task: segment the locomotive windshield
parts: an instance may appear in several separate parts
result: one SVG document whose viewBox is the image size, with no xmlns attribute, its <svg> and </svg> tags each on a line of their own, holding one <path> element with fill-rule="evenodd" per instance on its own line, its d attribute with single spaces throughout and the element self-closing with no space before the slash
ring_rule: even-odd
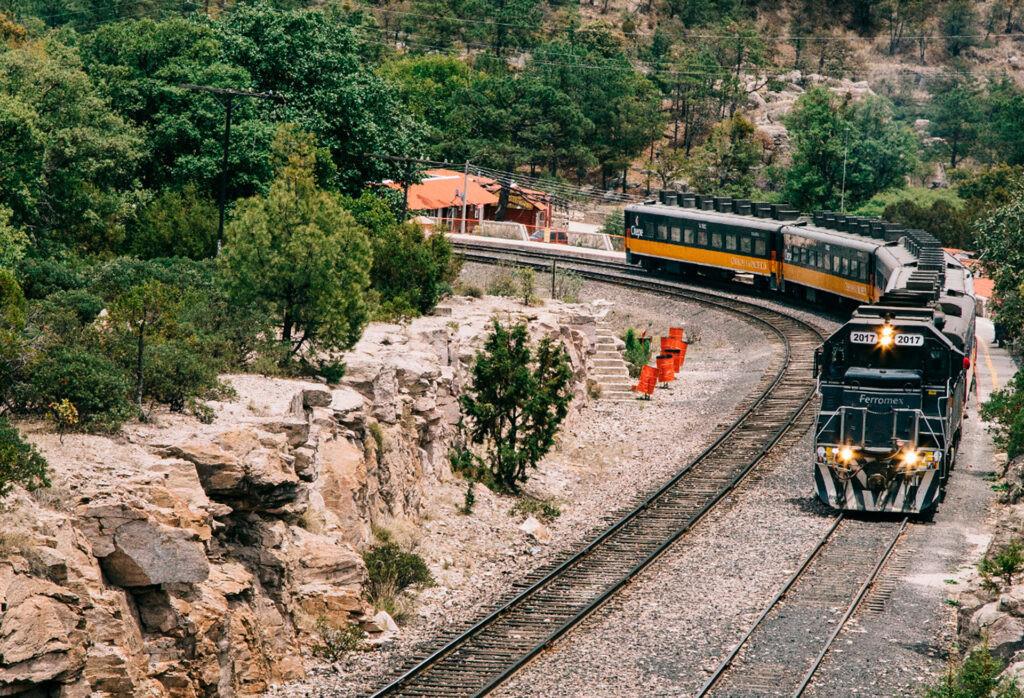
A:
<svg viewBox="0 0 1024 698">
<path fill-rule="evenodd" d="M 889 347 L 849 342 L 838 342 L 831 347 L 831 355 L 826 355 L 826 377 L 831 380 L 841 380 L 849 367 L 876 369 L 893 369 L 919 372 L 925 384 L 944 384 L 949 376 L 949 352 L 929 337 L 922 346 L 916 347 L 907 346 Z"/>
</svg>

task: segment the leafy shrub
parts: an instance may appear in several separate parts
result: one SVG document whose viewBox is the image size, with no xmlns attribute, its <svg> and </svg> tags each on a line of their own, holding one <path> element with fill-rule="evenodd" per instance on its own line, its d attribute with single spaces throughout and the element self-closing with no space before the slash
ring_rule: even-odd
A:
<svg viewBox="0 0 1024 698">
<path fill-rule="evenodd" d="M 633 328 L 628 328 L 624 336 L 624 356 L 630 376 L 634 378 L 638 377 L 643 366 L 647 365 L 650 359 L 651 349 L 650 341 L 643 341 L 637 334 Z"/>
<path fill-rule="evenodd" d="M 487 294 L 496 296 L 513 297 L 517 295 L 519 289 L 514 273 L 514 269 L 507 265 L 501 264 L 494 267 L 489 276 L 486 286 Z"/>
<path fill-rule="evenodd" d="M 86 346 L 73 347 L 59 347 L 43 354 L 30 366 L 25 383 L 18 386 L 19 395 L 18 400 L 22 408 L 32 412 L 43 413 L 51 403 L 59 403 L 66 399 L 77 409 L 81 427 L 88 430 L 114 431 L 135 414 L 130 398 L 130 384 L 126 373 L 96 350 Z"/>
<path fill-rule="evenodd" d="M 950 666 L 949 670 L 938 685 L 928 689 L 925 694 L 926 698 L 1021 698 L 1022 692 L 1013 680 L 1000 681 L 999 676 L 1005 665 L 997 658 L 992 656 L 987 646 L 982 646 L 971 652 L 962 663 Z"/>
<path fill-rule="evenodd" d="M 483 297 L 484 293 L 483 289 L 476 285 L 459 282 L 454 285 L 453 292 L 454 294 L 478 299 Z"/>
<path fill-rule="evenodd" d="M 76 260 L 47 257 L 35 257 L 29 256 L 22 259 L 18 266 L 18 277 L 27 299 L 40 299 L 45 298 L 56 292 L 82 288 L 87 284 L 80 263 Z"/>
<path fill-rule="evenodd" d="M 435 582 L 424 560 L 417 554 L 403 550 L 386 531 L 377 531 L 379 543 L 372 546 L 363 553 L 363 559 L 368 571 L 368 581 L 364 588 L 364 592 L 369 602 L 376 608 L 384 610 L 397 620 L 405 614 L 400 598 L 403 592 L 414 585 L 429 586 Z"/>
<path fill-rule="evenodd" d="M 45 298 L 41 305 L 44 311 L 56 314 L 64 311 L 80 325 L 84 325 L 93 322 L 104 308 L 104 300 L 84 289 L 57 290 Z"/>
<path fill-rule="evenodd" d="M 31 444 L 24 442 L 15 428 L 5 419 L 0 416 L 0 498 L 7 495 L 13 485 L 19 484 L 30 490 L 49 486 L 46 470 L 47 466 L 46 461 Z"/>
<path fill-rule="evenodd" d="M 571 272 L 563 271 L 556 271 L 555 280 L 554 297 L 559 300 L 570 303 L 578 303 L 584 280 L 580 275 Z"/>
<path fill-rule="evenodd" d="M 166 190 L 157 195 L 140 213 L 138 222 L 130 234 L 127 247 L 131 253 L 145 259 L 164 257 L 185 257 L 193 259 L 211 258 L 216 252 L 216 226 L 219 213 L 215 203 L 211 198 L 201 195 L 195 185 L 189 184 L 181 190 Z"/>
<path fill-rule="evenodd" d="M 1024 454 L 1024 371 L 1018 371 L 1010 382 L 1003 388 L 992 393 L 989 400 L 982 406 L 981 414 L 984 419 L 993 423 L 992 430 L 996 444 L 1007 452 L 1008 458 L 1012 459 Z"/>
<path fill-rule="evenodd" d="M 326 618 L 321 616 L 317 619 L 316 628 L 320 640 L 312 646 L 313 655 L 328 662 L 336 662 L 343 658 L 346 654 L 359 648 L 364 638 L 364 633 L 357 624 L 349 624 L 342 628 L 335 628 L 328 623 Z"/>
<path fill-rule="evenodd" d="M 987 587 L 997 591 L 1000 589 L 999 580 L 1006 587 L 1012 585 L 1014 576 L 1024 570 L 1024 547 L 1019 540 L 1014 540 L 993 555 L 986 555 L 978 564 L 978 571 Z"/>
<path fill-rule="evenodd" d="M 528 496 L 524 496 L 519 498 L 509 513 L 513 516 L 534 516 L 538 519 L 545 522 L 549 522 L 560 516 L 561 510 L 553 501 L 540 499 Z"/>
<path fill-rule="evenodd" d="M 527 469 L 535 467 L 553 445 L 572 396 L 570 384 L 572 374 L 568 359 L 562 346 L 549 338 L 542 339 L 535 351 L 529 345 L 526 326 L 522 322 L 508 329 L 496 320 L 482 350 L 476 354 L 470 384 L 459 400 L 462 413 L 467 422 L 466 435 L 471 443 L 483 448 L 486 458 L 481 458 L 464 447 L 457 456 L 465 461 L 458 464 L 474 479 L 502 491 L 517 493 L 520 483 L 527 480 Z"/>
<path fill-rule="evenodd" d="M 535 291 L 536 273 L 532 268 L 526 267 L 514 270 L 513 277 L 515 285 L 515 296 L 525 305 L 534 305 L 537 301 L 537 297 Z"/>
</svg>

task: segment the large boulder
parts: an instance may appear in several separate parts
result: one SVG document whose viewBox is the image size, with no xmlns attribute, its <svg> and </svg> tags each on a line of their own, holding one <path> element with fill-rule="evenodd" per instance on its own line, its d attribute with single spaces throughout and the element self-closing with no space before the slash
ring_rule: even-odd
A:
<svg viewBox="0 0 1024 698">
<path fill-rule="evenodd" d="M 85 665 L 86 649 L 86 637 L 83 631 L 84 621 L 76 595 L 47 581 L 17 574 L 11 580 L 4 593 L 0 593 L 0 607 L 7 606 L 0 622 L 0 695 L 15 694 L 39 684 L 70 684 L 77 681 Z"/>
<path fill-rule="evenodd" d="M 80 516 L 85 523 L 83 529 L 106 576 L 111 583 L 123 587 L 137 587 L 161 584 L 193 584 L 205 580 L 209 574 L 209 566 L 204 547 L 193 532 L 159 523 L 148 517 L 146 513 L 117 500 L 102 500 L 80 508 Z"/>
</svg>

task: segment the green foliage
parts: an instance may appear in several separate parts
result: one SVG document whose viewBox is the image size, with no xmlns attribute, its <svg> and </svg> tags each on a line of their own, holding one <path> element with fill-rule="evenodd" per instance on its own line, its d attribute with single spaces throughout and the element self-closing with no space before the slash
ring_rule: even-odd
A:
<svg viewBox="0 0 1024 698">
<path fill-rule="evenodd" d="M 1022 694 L 1015 681 L 1010 679 L 1000 680 L 999 676 L 1005 665 L 990 653 L 986 644 L 976 648 L 959 664 L 951 664 L 948 672 L 937 686 L 929 688 L 924 695 L 928 698 L 1020 698 Z"/>
<path fill-rule="evenodd" d="M 755 187 L 755 178 L 758 166 L 762 164 L 765 151 L 764 144 L 758 140 L 754 124 L 743 116 L 736 116 L 721 122 L 714 127 L 708 140 L 694 155 L 689 162 L 686 169 L 691 187 L 696 191 L 742 198 L 750 197 Z"/>
<path fill-rule="evenodd" d="M 625 210 L 623 209 L 608 214 L 605 216 L 601 231 L 603 233 L 613 237 L 623 237 L 625 233 Z"/>
<path fill-rule="evenodd" d="M 47 462 L 32 445 L 22 440 L 17 430 L 4 418 L 0 416 L 0 499 L 6 496 L 14 485 L 20 485 L 30 490 L 49 486 L 47 475 Z"/>
<path fill-rule="evenodd" d="M 536 273 L 534 269 L 530 267 L 521 267 L 513 270 L 513 278 L 516 290 L 515 294 L 524 305 L 534 305 L 537 301 L 537 297 L 535 291 L 536 277 Z"/>
<path fill-rule="evenodd" d="M 131 401 L 131 386 L 126 372 L 94 348 L 84 345 L 75 347 L 59 347 L 38 356 L 29 367 L 25 382 L 16 387 L 19 407 L 25 411 L 45 414 L 50 404 L 67 400 L 78 410 L 80 428 L 91 431 L 115 431 L 126 421 L 136 414 Z"/>
<path fill-rule="evenodd" d="M 843 200 L 844 180 L 846 208 L 853 209 L 880 191 L 902 185 L 905 177 L 916 167 L 917 144 L 912 132 L 892 120 L 890 104 L 881 98 L 870 98 L 858 102 L 842 101 L 823 88 L 814 87 L 802 95 L 784 121 L 792 136 L 794 148 L 792 164 L 785 173 L 785 194 L 792 203 L 803 210 L 822 208 L 839 209 Z"/>
<path fill-rule="evenodd" d="M 132 188 L 135 168 L 143 153 L 141 134 L 112 111 L 82 67 L 76 50 L 50 37 L 0 52 L 0 204 L 13 211 L 12 224 L 32 231 L 41 239 L 70 244 L 86 251 L 107 252 L 119 244 L 136 198 Z"/>
<path fill-rule="evenodd" d="M 929 131 L 931 136 L 942 139 L 940 149 L 948 157 L 951 168 L 956 168 L 963 156 L 972 154 L 976 149 L 979 137 L 979 125 L 982 119 L 982 96 L 973 77 L 957 73 L 949 73 L 929 85 L 930 101 L 928 115 L 930 120 Z"/>
<path fill-rule="evenodd" d="M 248 199 L 239 204 L 237 214 L 225 233 L 227 238 L 221 265 L 232 299 L 259 308 L 276 319 L 290 359 L 304 349 L 315 352 L 347 349 L 357 341 L 369 316 L 364 297 L 369 284 L 370 248 L 365 234 L 336 196 L 318 188 L 313 178 L 316 159 L 310 139 L 292 130 L 282 129 L 274 146 L 283 162 L 267 196 Z"/>
<path fill-rule="evenodd" d="M 1019 540 L 1014 540 L 993 554 L 987 554 L 977 565 L 979 573 L 987 586 L 997 591 L 1002 587 L 1008 587 L 1012 585 L 1014 576 L 1024 570 L 1024 547 Z"/>
<path fill-rule="evenodd" d="M 459 400 L 463 415 L 468 421 L 467 434 L 470 442 L 485 449 L 486 460 L 471 456 L 477 463 L 476 479 L 503 491 L 515 493 L 528 476 L 527 469 L 534 467 L 553 445 L 556 434 L 567 413 L 572 394 L 570 386 L 571 370 L 564 349 L 549 338 L 542 339 L 535 352 L 530 348 L 525 324 L 517 324 L 508 329 L 496 320 L 482 350 L 478 352 L 473 366 L 471 383 Z"/>
<path fill-rule="evenodd" d="M 181 190 L 165 189 L 141 211 L 137 223 L 132 226 L 127 245 L 132 254 L 145 259 L 168 257 L 185 257 L 198 260 L 214 256 L 216 252 L 216 237 L 218 210 L 213 200 L 201 194 L 193 183 Z"/>
<path fill-rule="evenodd" d="M 983 404 L 981 413 L 984 419 L 993 423 L 992 431 L 997 445 L 1007 451 L 1008 457 L 1012 459 L 1024 454 L 1024 371 L 1018 371 L 1005 387 L 993 392 L 988 401 Z"/>
<path fill-rule="evenodd" d="M 624 336 L 624 356 L 630 376 L 634 378 L 638 377 L 643 366 L 647 365 L 650 361 L 651 347 L 650 341 L 642 341 L 633 328 L 628 328 Z"/>
<path fill-rule="evenodd" d="M 330 625 L 325 617 L 317 618 L 316 629 L 319 641 L 312 646 L 312 652 L 315 656 L 328 662 L 335 663 L 344 658 L 348 653 L 357 649 L 361 646 L 365 634 L 360 628 L 358 624 L 347 624 L 341 628 L 337 628 Z"/>
<path fill-rule="evenodd" d="M 533 516 L 542 521 L 548 523 L 560 516 L 561 511 L 557 504 L 552 501 L 540 499 L 529 496 L 520 496 L 509 512 L 511 516 L 522 516 L 524 517 Z"/>
<path fill-rule="evenodd" d="M 972 227 L 973 219 L 964 201 L 952 189 L 932 189 L 917 187 L 908 187 L 878 193 L 855 211 L 859 215 L 879 217 L 911 229 L 922 229 L 934 235 L 946 246 L 973 250 L 975 244 Z"/>
<path fill-rule="evenodd" d="M 982 154 L 987 161 L 995 163 L 1004 162 L 1014 165 L 1024 165 L 1024 132 L 1019 125 L 1024 122 L 1024 91 L 1014 82 L 1006 77 L 990 85 L 984 101 L 984 108 L 981 122 L 984 126 L 980 137 Z"/>
<path fill-rule="evenodd" d="M 471 478 L 467 483 L 467 488 L 464 497 L 463 503 L 459 509 L 459 513 L 467 516 L 472 514 L 473 509 L 476 500 L 474 491 L 475 483 Z"/>
<path fill-rule="evenodd" d="M 1024 186 L 1018 184 L 1011 197 L 1011 201 L 978 222 L 976 232 L 982 259 L 989 276 L 993 279 L 995 290 L 995 321 L 1003 325 L 1009 337 L 1016 339 L 1024 337 Z"/>
<path fill-rule="evenodd" d="M 973 46 L 977 43 L 978 19 L 975 7 L 976 3 L 969 0 L 950 0 L 943 8 L 940 19 L 941 34 L 945 37 L 945 47 L 950 56 L 958 57 L 968 48 Z"/>
<path fill-rule="evenodd" d="M 10 209 L 0 205 L 0 268 L 14 269 L 24 256 L 29 240 L 27 235 L 21 230 L 13 226 L 10 221 L 12 214 Z"/>
<path fill-rule="evenodd" d="M 582 276 L 573 272 L 565 271 L 558 269 L 555 274 L 554 298 L 569 303 L 575 303 L 579 302 L 580 293 L 584 284 L 584 280 Z"/>
<path fill-rule="evenodd" d="M 401 595 L 409 588 L 415 586 L 433 586 L 434 580 L 429 569 L 421 556 L 405 550 L 384 531 L 377 531 L 379 543 L 368 548 L 363 554 L 363 559 L 367 568 L 368 580 L 364 587 L 364 593 L 371 604 L 376 608 L 385 610 L 397 620 L 403 615 L 403 607 L 400 602 Z"/>
</svg>

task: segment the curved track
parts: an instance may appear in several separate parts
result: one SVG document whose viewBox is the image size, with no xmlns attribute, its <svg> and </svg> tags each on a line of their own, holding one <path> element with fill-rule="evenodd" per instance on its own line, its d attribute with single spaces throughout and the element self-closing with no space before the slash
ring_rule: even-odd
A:
<svg viewBox="0 0 1024 698">
<path fill-rule="evenodd" d="M 802 696 L 836 638 L 866 595 L 908 524 L 906 517 L 901 522 L 847 519 L 840 514 L 812 551 L 768 605 L 754 624 L 701 688 L 697 696 Z"/>
<path fill-rule="evenodd" d="M 818 330 L 801 319 L 745 301 L 631 273 L 623 265 L 558 258 L 560 264 L 590 279 L 652 291 L 710 305 L 762 326 L 783 344 L 782 358 L 776 371 L 764 379 L 758 396 L 711 445 L 637 506 L 570 557 L 539 576 L 528 587 L 406 671 L 375 695 L 444 696 L 485 695 L 608 599 L 695 524 L 745 477 L 796 422 L 815 394 L 811 371 L 813 351 L 823 338 Z M 540 267 L 550 266 L 552 254 L 524 253 L 503 254 L 489 248 L 465 250 L 468 260 L 492 262 L 499 258 Z"/>
</svg>

